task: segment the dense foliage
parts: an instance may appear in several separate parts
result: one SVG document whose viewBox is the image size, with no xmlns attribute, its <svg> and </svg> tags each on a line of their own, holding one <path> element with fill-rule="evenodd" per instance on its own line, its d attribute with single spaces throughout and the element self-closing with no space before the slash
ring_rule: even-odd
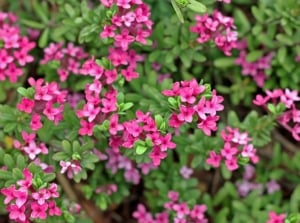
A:
<svg viewBox="0 0 300 223">
<path fill-rule="evenodd" d="M 86 0 L 0 1 L 0 209 L 1 218 L 20 223 L 39 222 L 76 222 L 201 223 L 213 222 L 220 223 L 300 223 L 300 153 L 299 149 L 300 131 L 299 87 L 300 83 L 300 0 Z"/>
</svg>

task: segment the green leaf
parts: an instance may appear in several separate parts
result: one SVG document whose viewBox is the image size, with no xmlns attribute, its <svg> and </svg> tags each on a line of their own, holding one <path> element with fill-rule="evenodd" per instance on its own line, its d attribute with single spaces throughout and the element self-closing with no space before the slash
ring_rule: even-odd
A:
<svg viewBox="0 0 300 223">
<path fill-rule="evenodd" d="M 42 21 L 45 24 L 47 24 L 49 20 L 47 14 L 47 10 L 49 10 L 45 8 L 47 7 L 46 4 L 43 8 L 43 2 L 41 1 L 33 0 L 32 4 L 34 11 L 37 15 Z"/>
<path fill-rule="evenodd" d="M 12 179 L 12 176 L 11 172 L 9 172 L 5 170 L 0 169 L 0 179 L 3 180 L 7 180 Z"/>
<path fill-rule="evenodd" d="M 260 22 L 264 22 L 264 12 L 262 10 L 255 6 L 252 6 L 251 9 L 253 16 Z"/>
<path fill-rule="evenodd" d="M 85 151 L 91 150 L 94 146 L 94 144 L 92 140 L 88 140 L 90 141 L 85 142 L 81 147 L 80 151 L 84 152 Z"/>
<path fill-rule="evenodd" d="M 259 50 L 255 50 L 253 51 L 252 51 L 248 54 L 247 55 L 246 60 L 249 62 L 254 62 L 258 60 L 258 59 L 262 57 L 263 53 L 263 51 Z"/>
<path fill-rule="evenodd" d="M 79 142 L 77 141 L 73 141 L 72 145 L 73 151 L 73 153 L 80 153 L 81 151 L 81 146 Z"/>
<path fill-rule="evenodd" d="M 136 154 L 141 155 L 145 153 L 147 149 L 147 147 L 139 145 L 136 147 Z"/>
<path fill-rule="evenodd" d="M 48 39 L 50 30 L 49 28 L 46 28 L 42 33 L 39 39 L 38 44 L 40 48 L 42 48 L 46 47 L 47 43 L 48 43 Z"/>
<path fill-rule="evenodd" d="M 18 168 L 13 168 L 12 173 L 12 175 L 15 180 L 19 180 L 23 178 L 23 174 L 21 170 Z"/>
<path fill-rule="evenodd" d="M 72 147 L 70 142 L 66 140 L 63 140 L 62 142 L 62 146 L 65 153 L 71 156 L 72 154 Z"/>
<path fill-rule="evenodd" d="M 45 25 L 35 21 L 23 19 L 21 19 L 20 22 L 25 25 L 32 28 L 37 29 L 44 29 Z"/>
<path fill-rule="evenodd" d="M 176 0 L 171 0 L 171 3 L 179 20 L 181 23 L 184 23 L 184 19 L 182 14 L 181 9 L 180 9 L 175 1 Z"/>
<path fill-rule="evenodd" d="M 239 118 L 238 117 L 236 113 L 237 112 L 231 111 L 229 111 L 227 120 L 228 124 L 234 127 L 238 127 L 240 124 Z"/>
<path fill-rule="evenodd" d="M 9 169 L 13 169 L 15 167 L 15 163 L 11 155 L 7 154 L 5 154 L 4 156 L 3 163 L 4 161 L 4 166 L 5 166 Z"/>
<path fill-rule="evenodd" d="M 70 4 L 66 3 L 64 6 L 65 10 L 70 17 L 74 17 L 76 13 L 74 9 Z"/>
<path fill-rule="evenodd" d="M 285 61 L 287 53 L 287 48 L 285 47 L 280 47 L 277 54 L 277 58 L 279 62 L 279 63 L 283 64 Z"/>
<path fill-rule="evenodd" d="M 245 32 L 251 28 L 249 21 L 249 20 L 243 11 L 237 8 L 234 11 L 234 17 L 236 18 L 237 24 L 239 24 L 239 26 L 238 27 L 243 31 L 241 32 Z"/>
<path fill-rule="evenodd" d="M 276 108 L 274 104 L 270 103 L 268 103 L 267 106 L 268 110 L 273 114 L 276 115 Z"/>
<path fill-rule="evenodd" d="M 215 67 L 222 68 L 227 68 L 235 65 L 234 63 L 235 59 L 234 58 L 224 57 L 223 58 L 219 58 L 214 60 L 214 62 L 213 62 Z"/>
<path fill-rule="evenodd" d="M 161 115 L 157 114 L 156 116 L 155 114 L 155 121 L 157 126 L 160 126 L 164 121 L 163 117 Z"/>
<path fill-rule="evenodd" d="M 14 131 L 17 125 L 17 123 L 13 122 L 9 123 L 7 123 L 4 127 L 3 131 L 9 133 L 13 131 L 13 129 Z"/>
<path fill-rule="evenodd" d="M 54 154 L 52 158 L 57 161 L 65 160 L 69 160 L 70 158 L 70 156 L 64 152 L 58 152 Z"/>
<path fill-rule="evenodd" d="M 280 42 L 287 45 L 291 46 L 295 43 L 294 42 L 290 36 L 286 35 L 279 33 L 281 34 L 277 34 L 276 37 L 276 39 Z"/>
<path fill-rule="evenodd" d="M 45 182 L 49 182 L 53 181 L 56 177 L 56 174 L 54 173 L 48 173 L 50 174 L 45 174 L 43 177 L 43 181 Z"/>
<path fill-rule="evenodd" d="M 26 163 L 25 159 L 23 155 L 18 155 L 17 158 L 17 166 L 21 169 L 25 168 L 26 164 Z"/>
<path fill-rule="evenodd" d="M 192 10 L 198 13 L 205 13 L 207 10 L 206 6 L 199 2 L 195 0 L 190 0 L 190 5 L 189 3 L 187 7 Z"/>
<path fill-rule="evenodd" d="M 134 106 L 134 104 L 130 102 L 127 103 L 126 102 L 123 106 L 121 111 L 125 111 L 128 110 Z"/>
</svg>

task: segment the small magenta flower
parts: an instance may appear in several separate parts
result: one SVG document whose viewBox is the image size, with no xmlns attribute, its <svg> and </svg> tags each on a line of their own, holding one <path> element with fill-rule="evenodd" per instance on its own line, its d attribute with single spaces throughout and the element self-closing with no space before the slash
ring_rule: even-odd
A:
<svg viewBox="0 0 300 223">
<path fill-rule="evenodd" d="M 230 158 L 232 159 L 226 159 L 225 163 L 228 169 L 228 170 L 232 171 L 238 169 L 238 167 L 237 158 L 235 157 Z"/>
<path fill-rule="evenodd" d="M 32 193 L 32 196 L 36 201 L 39 205 L 41 205 L 45 204 L 47 200 L 51 197 L 47 190 L 44 188 L 36 192 Z"/>
<path fill-rule="evenodd" d="M 117 114 L 113 114 L 110 119 L 109 132 L 111 133 L 109 134 L 116 135 L 118 131 L 120 131 L 124 129 L 123 126 L 124 125 L 119 124 L 118 121 L 118 116 Z"/>
<path fill-rule="evenodd" d="M 30 99 L 24 98 L 22 98 L 20 102 L 17 106 L 17 107 L 20 111 L 24 111 L 24 112 L 29 114 L 33 112 L 32 111 L 34 106 L 34 101 Z"/>
<path fill-rule="evenodd" d="M 277 215 L 274 211 L 270 211 L 272 212 L 269 212 L 269 218 L 266 223 L 284 223 L 284 222 L 286 215 L 284 214 L 279 214 Z"/>
<path fill-rule="evenodd" d="M 14 220 L 22 222 L 26 222 L 25 207 L 26 206 L 19 207 L 16 205 L 13 204 L 7 207 L 7 211 L 9 212 L 9 218 L 12 220 Z"/>
<path fill-rule="evenodd" d="M 149 157 L 150 157 L 152 161 L 155 166 L 159 166 L 162 159 L 165 159 L 167 155 L 166 153 L 161 151 L 159 147 L 155 146 L 152 151 L 149 155 Z"/>
<path fill-rule="evenodd" d="M 219 155 L 215 153 L 217 152 L 213 151 L 211 151 L 210 150 L 209 157 L 206 161 L 206 163 L 216 168 L 220 166 L 220 164 L 222 157 Z"/>
<path fill-rule="evenodd" d="M 27 189 L 23 188 L 25 189 L 20 188 L 22 189 L 16 190 L 13 191 L 14 195 L 14 196 L 16 199 L 15 204 L 18 205 L 16 206 L 20 208 L 27 202 L 28 198 L 28 194 Z"/>
<path fill-rule="evenodd" d="M 47 214 L 46 212 L 48 209 L 48 205 L 49 204 L 45 203 L 41 205 L 36 202 L 32 202 L 31 205 L 32 212 L 31 213 L 31 218 L 36 219 L 45 219 L 47 218 Z"/>
<path fill-rule="evenodd" d="M 6 204 L 6 205 L 16 198 L 14 194 L 16 193 L 13 193 L 17 190 L 16 189 L 15 185 L 12 185 L 7 188 L 2 188 L 1 191 L 1 195 L 2 193 L 5 197 L 4 204 Z"/>
<path fill-rule="evenodd" d="M 184 216 L 189 214 L 190 212 L 189 208 L 188 207 L 187 203 L 183 202 L 183 203 L 173 205 L 173 209 L 176 213 L 178 218 L 182 219 Z"/>
<path fill-rule="evenodd" d="M 191 123 L 193 119 L 193 115 L 195 111 L 194 110 L 193 108 L 189 108 L 183 105 L 181 105 L 180 108 L 180 112 L 177 116 L 178 120 L 183 121 L 187 121 L 185 122 Z"/>
</svg>

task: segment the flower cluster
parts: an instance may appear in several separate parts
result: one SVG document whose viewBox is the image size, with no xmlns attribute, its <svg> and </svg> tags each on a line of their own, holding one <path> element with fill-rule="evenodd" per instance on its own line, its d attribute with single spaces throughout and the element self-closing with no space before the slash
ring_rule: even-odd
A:
<svg viewBox="0 0 300 223">
<path fill-rule="evenodd" d="M 269 218 L 266 223 L 283 223 L 285 222 L 286 214 L 279 214 L 277 215 L 274 211 L 270 211 L 272 212 L 269 212 Z"/>
<path fill-rule="evenodd" d="M 208 221 L 204 214 L 208 208 L 204 205 L 196 205 L 190 209 L 187 203 L 179 201 L 179 193 L 171 190 L 168 194 L 169 201 L 164 204 L 165 211 L 159 213 L 153 218 L 151 214 L 146 211 L 145 206 L 139 203 L 137 210 L 133 213 L 133 217 L 137 219 L 139 223 L 169 223 L 169 215 L 175 216 L 172 222 L 177 223 L 207 223 Z"/>
<path fill-rule="evenodd" d="M 66 100 L 67 95 L 67 91 L 61 91 L 58 86 L 56 82 L 47 83 L 43 84 L 44 80 L 39 78 L 36 82 L 33 78 L 29 78 L 28 82 L 32 86 L 33 92 L 33 98 L 29 98 L 23 97 L 17 106 L 18 110 L 19 110 L 31 115 L 30 128 L 34 131 L 39 130 L 43 125 L 41 121 L 42 115 L 46 116 L 48 120 L 54 122 L 54 124 L 58 124 L 62 120 L 63 116 L 64 107 L 64 103 Z"/>
<path fill-rule="evenodd" d="M 80 74 L 80 70 L 81 60 L 85 59 L 89 56 L 84 51 L 82 47 L 77 47 L 76 45 L 75 47 L 73 43 L 68 43 L 67 47 L 63 48 L 64 43 L 51 43 L 49 46 L 44 49 L 44 58 L 39 62 L 42 64 L 46 64 L 55 61 L 59 63 L 59 67 L 57 70 L 57 72 L 59 76 L 60 81 L 66 81 L 70 73 L 76 74 Z"/>
<path fill-rule="evenodd" d="M 76 111 L 77 117 L 81 119 L 80 123 L 81 127 L 79 130 L 79 135 L 85 135 L 92 136 L 93 132 L 94 123 L 98 123 L 101 124 L 104 120 L 108 119 L 113 113 L 117 111 L 117 91 L 112 88 L 108 92 L 103 93 L 103 97 L 101 97 L 102 85 L 96 78 L 92 84 L 87 84 L 85 90 L 85 96 L 86 102 L 81 109 Z"/>
<path fill-rule="evenodd" d="M 219 120 L 219 116 L 216 115 L 217 111 L 221 111 L 225 107 L 220 103 L 223 101 L 223 97 L 217 95 L 215 90 L 212 91 L 212 95 L 209 97 L 205 97 L 206 90 L 206 86 L 203 85 L 199 85 L 195 79 L 189 81 L 183 81 L 174 83 L 172 90 L 164 90 L 163 92 L 164 96 L 173 97 L 168 99 L 170 103 L 174 106 L 176 104 L 177 107 L 179 107 L 179 113 L 173 113 L 170 118 L 169 122 L 169 126 L 175 128 L 179 128 L 182 124 L 187 123 L 192 123 L 194 119 L 197 121 L 197 127 L 203 131 L 206 135 L 210 136 L 212 132 L 217 130 L 217 121 Z M 178 96 L 180 101 L 179 106 L 177 100 Z"/>
<path fill-rule="evenodd" d="M 234 31 L 236 27 L 235 27 L 233 18 L 224 16 L 220 11 L 214 10 L 212 17 L 207 14 L 201 15 L 195 15 L 196 25 L 190 27 L 191 32 L 198 34 L 197 43 L 204 43 L 210 41 L 208 40 L 213 40 L 217 47 L 223 51 L 225 55 L 230 56 L 232 49 L 237 47 L 238 32 Z"/>
<path fill-rule="evenodd" d="M 33 175 L 28 169 L 24 169 L 23 172 L 24 179 L 17 181 L 17 185 L 12 185 L 8 187 L 1 189 L 1 192 L 5 197 L 4 203 L 9 214 L 9 218 L 14 221 L 20 223 L 28 223 L 32 221 L 30 220 L 46 219 L 48 215 L 51 216 L 60 216 L 62 213 L 60 209 L 56 206 L 56 202 L 52 199 L 60 196 L 57 190 L 57 185 L 54 183 L 50 184 L 48 188 L 44 188 L 36 189 L 33 184 Z"/>
<path fill-rule="evenodd" d="M 297 108 L 295 102 L 300 101 L 300 97 L 298 96 L 298 92 L 297 90 L 293 90 L 285 89 L 286 90 L 278 89 L 272 90 L 274 91 L 268 90 L 266 91 L 266 95 L 265 97 L 261 95 L 256 95 L 256 98 L 252 101 L 255 105 L 264 107 L 265 109 L 269 109 L 268 104 L 277 105 L 280 103 L 284 105 L 285 109 L 285 111 L 278 118 L 278 122 L 286 129 L 291 132 L 294 139 L 298 141 L 300 141 L 300 110 L 298 109 Z M 270 111 L 273 112 L 275 111 Z"/>
<path fill-rule="evenodd" d="M 255 82 L 256 82 L 259 87 L 263 87 L 266 79 L 267 79 L 267 77 L 265 73 L 265 70 L 270 69 L 271 65 L 271 61 L 274 55 L 273 53 L 269 53 L 264 56 L 260 57 L 260 58 L 253 62 L 251 62 L 247 61 L 247 53 L 246 49 L 247 47 L 247 43 L 246 41 L 242 41 L 239 45 L 239 47 L 238 47 L 240 51 L 239 57 L 235 59 L 235 64 L 240 65 L 242 68 L 242 74 L 245 76 L 251 76 Z"/>
<path fill-rule="evenodd" d="M 113 150 L 117 150 L 122 147 L 129 149 L 136 147 L 143 147 L 146 152 L 148 147 L 152 147 L 149 157 L 152 161 L 152 163 L 156 166 L 160 165 L 161 160 L 167 158 L 167 150 L 172 149 L 176 147 L 175 143 L 171 141 L 172 137 L 171 133 L 162 134 L 159 130 L 154 119 L 150 116 L 150 112 L 144 113 L 140 111 L 136 111 L 136 119 L 134 119 L 124 122 L 121 124 L 118 123 L 118 116 L 119 115 L 115 114 L 111 117 L 109 130 L 110 134 L 109 145 Z"/>
<path fill-rule="evenodd" d="M 23 72 L 22 67 L 31 62 L 35 59 L 28 53 L 35 47 L 35 43 L 29 41 L 28 37 L 21 36 L 20 29 L 15 24 L 17 18 L 14 14 L 10 13 L 5 13 L 0 11 L 0 81 L 8 80 L 13 83 L 17 81 L 20 76 L 22 76 Z"/>
<path fill-rule="evenodd" d="M 275 192 L 276 191 L 280 190 L 280 186 L 275 180 L 271 180 L 264 185 L 263 184 L 254 182 L 253 181 L 255 178 L 255 168 L 251 165 L 246 165 L 245 168 L 243 175 L 243 180 L 236 183 L 237 188 L 239 195 L 243 197 L 247 196 L 250 192 L 254 190 L 258 190 L 260 194 L 263 192 L 264 186 L 265 186 L 266 189 L 268 194 L 271 194 Z"/>
<path fill-rule="evenodd" d="M 210 151 L 209 157 L 206 161 L 206 163 L 214 167 L 219 167 L 222 160 L 225 160 L 225 164 L 228 170 L 233 171 L 239 168 L 238 163 L 239 161 L 243 162 L 251 160 L 252 163 L 256 163 L 259 161 L 259 157 L 256 154 L 256 150 L 253 145 L 249 142 L 252 140 L 250 139 L 247 132 L 240 133 L 239 129 L 233 129 L 227 125 L 226 129 L 221 131 L 221 136 L 224 141 L 224 145 L 219 154 L 214 151 Z"/>
<path fill-rule="evenodd" d="M 139 184 L 141 177 L 140 172 L 145 175 L 147 175 L 151 170 L 157 168 L 151 163 L 140 163 L 137 165 L 128 158 L 120 153 L 119 149 L 118 149 L 114 147 L 114 149 L 108 148 L 105 150 L 105 154 L 96 149 L 94 149 L 94 153 L 99 159 L 100 160 L 104 160 L 106 161 L 105 165 L 106 169 L 110 171 L 112 174 L 116 174 L 118 170 L 124 170 L 124 177 L 125 179 L 128 183 Z M 111 192 L 109 193 L 115 192 L 117 189 L 117 185 L 111 184 L 99 187 L 97 191 L 105 192 L 107 190 Z"/>
<path fill-rule="evenodd" d="M 102 4 L 107 7 L 112 7 L 113 4 L 117 5 L 118 11 L 111 19 L 111 23 L 104 26 L 103 30 L 100 34 L 100 38 L 113 38 L 114 42 L 114 47 L 109 48 L 109 54 L 108 58 L 112 63 L 116 67 L 122 67 L 120 72 L 124 77 L 128 81 L 138 77 L 139 75 L 136 71 L 136 63 L 143 60 L 143 57 L 139 55 L 133 50 L 129 50 L 129 46 L 133 43 L 136 42 L 144 45 L 147 44 L 147 38 L 151 35 L 153 23 L 150 18 L 150 10 L 148 6 L 144 4 L 142 0 L 101 0 Z"/>
<path fill-rule="evenodd" d="M 150 18 L 150 8 L 140 0 L 100 0 L 102 4 L 108 7 L 112 7 L 113 4 L 116 4 L 118 8 L 118 12 L 111 18 L 111 23 L 104 26 L 103 30 L 100 35 L 101 38 L 113 38 L 115 47 L 122 49 L 123 51 L 127 51 L 130 44 L 136 41 L 142 44 L 147 44 L 146 38 L 150 36 L 152 31 L 152 25 L 153 23 Z"/>
<path fill-rule="evenodd" d="M 37 134 L 33 133 L 28 134 L 27 132 L 23 131 L 22 130 L 21 134 L 24 141 L 23 143 L 19 142 L 18 140 L 14 140 L 14 147 L 24 152 L 31 160 L 35 160 L 38 155 L 41 154 L 48 154 L 48 149 L 45 144 L 46 143 L 41 143 L 37 144 L 35 141 L 36 135 Z"/>
<path fill-rule="evenodd" d="M 121 154 L 120 153 L 118 150 L 108 149 L 106 151 L 108 155 L 108 158 L 106 164 L 105 163 L 106 169 L 107 169 L 111 171 L 114 175 L 118 170 L 123 169 L 124 169 L 124 176 L 126 181 L 134 184 L 138 184 L 140 181 L 140 174 L 137 168 L 136 168 L 131 160 Z"/>
</svg>

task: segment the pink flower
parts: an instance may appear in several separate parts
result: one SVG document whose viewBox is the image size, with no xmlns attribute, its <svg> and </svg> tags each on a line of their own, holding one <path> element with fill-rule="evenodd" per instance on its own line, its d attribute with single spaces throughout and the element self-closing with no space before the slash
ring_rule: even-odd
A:
<svg viewBox="0 0 300 223">
<path fill-rule="evenodd" d="M 247 157 L 251 158 L 251 157 L 255 156 L 256 152 L 256 151 L 253 146 L 252 144 L 249 144 L 244 146 L 242 151 L 241 154 L 243 157 Z"/>
<path fill-rule="evenodd" d="M 187 121 L 185 122 L 191 123 L 193 119 L 194 109 L 192 108 L 187 107 L 183 105 L 181 105 L 179 109 L 180 109 L 180 112 L 177 116 L 178 120 L 183 121 Z"/>
<path fill-rule="evenodd" d="M 92 122 L 96 117 L 100 111 L 100 108 L 99 107 L 95 107 L 95 105 L 91 103 L 87 103 L 84 107 L 82 111 L 82 115 L 85 117 L 87 117 L 89 122 Z"/>
<path fill-rule="evenodd" d="M 7 188 L 2 188 L 1 191 L 1 195 L 2 193 L 5 197 L 4 204 L 6 205 L 10 203 L 11 201 L 15 199 L 15 197 L 14 193 L 16 190 L 15 185 L 12 185 Z"/>
<path fill-rule="evenodd" d="M 188 207 L 187 203 L 183 202 L 184 203 L 176 204 L 173 206 L 173 210 L 176 211 L 177 217 L 181 219 L 182 218 L 186 215 L 187 215 L 191 212 L 190 211 Z"/>
<path fill-rule="evenodd" d="M 28 193 L 26 189 L 20 189 L 18 190 L 14 190 L 14 196 L 16 199 L 15 203 L 17 206 L 17 207 L 21 208 L 27 201 L 28 197 Z"/>
<path fill-rule="evenodd" d="M 100 33 L 100 37 L 103 38 L 111 37 L 112 39 L 115 35 L 115 33 L 116 27 L 113 25 L 108 26 L 110 25 L 104 25 L 103 31 Z"/>
<path fill-rule="evenodd" d="M 123 126 L 124 125 L 118 124 L 118 115 L 116 114 L 114 114 L 111 116 L 109 130 L 110 134 L 115 135 L 116 135 L 118 131 L 120 131 L 124 129 Z"/>
<path fill-rule="evenodd" d="M 277 215 L 274 211 L 270 211 L 272 212 L 269 212 L 269 218 L 266 223 L 284 223 L 285 218 L 286 216 L 285 214 L 281 214 Z"/>
<path fill-rule="evenodd" d="M 42 129 L 41 116 L 37 114 L 33 114 L 32 117 L 30 124 L 30 128 L 34 131 L 36 131 L 40 129 L 41 127 Z"/>
<path fill-rule="evenodd" d="M 27 54 L 27 51 L 21 49 L 20 51 L 14 51 L 14 55 L 18 62 L 21 66 L 25 66 L 28 63 L 32 62 L 34 59 L 33 57 Z"/>
<path fill-rule="evenodd" d="M 22 187 L 27 188 L 28 188 L 32 185 L 32 181 L 33 177 L 31 172 L 26 168 L 23 171 L 23 175 L 25 178 L 26 179 L 17 181 L 17 184 Z"/>
<path fill-rule="evenodd" d="M 207 209 L 206 205 L 195 205 L 191 211 L 190 214 L 191 217 L 195 219 L 202 220 L 205 218 L 204 213 L 204 211 L 205 213 Z"/>
<path fill-rule="evenodd" d="M 179 128 L 184 122 L 178 119 L 178 115 L 177 115 L 173 113 L 172 115 L 171 113 L 171 116 L 169 120 L 169 123 L 168 123 L 170 127 L 177 128 Z"/>
<path fill-rule="evenodd" d="M 152 161 L 155 166 L 159 166 L 162 159 L 165 159 L 167 155 L 166 153 L 161 151 L 159 147 L 155 146 L 152 151 L 149 155 L 149 157 L 150 157 Z"/>
<path fill-rule="evenodd" d="M 232 171 L 238 169 L 238 167 L 237 158 L 235 157 L 230 158 L 232 159 L 228 159 L 225 161 L 226 167 L 227 165 L 228 170 Z"/>
<path fill-rule="evenodd" d="M 230 143 L 226 142 L 225 142 L 224 146 L 221 151 L 221 155 L 226 159 L 231 159 L 233 157 L 238 153 L 238 149 L 236 147 L 232 147 Z"/>
<path fill-rule="evenodd" d="M 135 39 L 134 36 L 130 35 L 128 30 L 127 29 L 123 29 L 121 32 L 121 34 L 116 35 L 115 38 L 117 46 L 119 46 L 123 49 L 122 50 L 126 51 L 127 50 L 130 43 L 134 42 Z"/>
<path fill-rule="evenodd" d="M 129 67 L 130 68 L 124 69 L 121 70 L 121 74 L 125 77 L 126 81 L 132 81 L 130 80 L 138 78 L 139 74 L 133 70 Z"/>
<path fill-rule="evenodd" d="M 34 198 L 37 202 L 40 206 L 41 205 L 45 204 L 46 200 L 48 200 L 50 198 L 50 194 L 48 192 L 44 187 L 43 189 L 41 189 L 37 192 L 33 192 L 32 194 L 32 198 Z"/>
<path fill-rule="evenodd" d="M 34 141 L 33 141 L 31 142 L 30 142 L 28 146 L 26 146 L 23 148 L 24 150 L 28 155 L 31 160 L 34 160 L 38 154 L 40 154 L 42 152 L 40 148 L 38 147 Z"/>
<path fill-rule="evenodd" d="M 17 108 L 21 111 L 23 111 L 29 114 L 32 112 L 34 105 L 35 104 L 33 100 L 25 98 L 22 98 L 20 102 L 17 106 Z"/>
<path fill-rule="evenodd" d="M 41 205 L 35 202 L 32 202 L 31 205 L 31 210 L 32 210 L 31 214 L 31 218 L 36 219 L 45 219 L 47 218 L 47 214 L 46 212 L 48 209 L 48 205 L 49 204 L 45 203 Z"/>
<path fill-rule="evenodd" d="M 48 205 L 49 209 L 48 209 L 50 217 L 51 216 L 56 216 L 54 215 L 59 216 L 62 214 L 62 213 L 60 209 L 60 208 L 57 207 L 55 201 L 49 201 Z"/>
<path fill-rule="evenodd" d="M 213 151 L 211 151 L 210 150 L 209 157 L 206 161 L 206 163 L 216 168 L 220 166 L 220 164 L 222 157 L 219 155 L 215 153 L 217 152 Z"/>
<path fill-rule="evenodd" d="M 16 205 L 13 204 L 7 207 L 7 211 L 9 212 L 9 218 L 12 220 L 16 220 L 22 222 L 26 222 L 25 210 L 26 208 L 25 206 L 19 207 Z"/>
<path fill-rule="evenodd" d="M 0 69 L 5 69 L 9 63 L 13 62 L 14 58 L 13 57 L 8 55 L 7 50 L 3 49 L 0 49 Z"/>
<path fill-rule="evenodd" d="M 178 201 L 179 197 L 179 193 L 175 191 L 169 191 L 168 193 L 168 197 L 171 201 L 175 202 Z"/>
<path fill-rule="evenodd" d="M 23 139 L 26 143 L 30 143 L 32 140 L 33 142 L 36 136 L 36 134 L 35 133 L 27 134 L 27 132 L 23 131 L 21 133 Z"/>
<path fill-rule="evenodd" d="M 80 122 L 81 128 L 80 128 L 78 133 L 81 135 L 85 135 L 92 136 L 93 134 L 94 123 L 90 122 L 88 122 L 82 119 L 81 121 L 80 119 Z"/>
<path fill-rule="evenodd" d="M 203 119 L 199 124 L 198 122 L 197 127 L 203 131 L 206 135 L 210 136 L 212 131 L 216 131 L 217 129 L 217 121 L 219 120 L 219 116 L 211 116 L 207 117 L 204 121 Z"/>
<path fill-rule="evenodd" d="M 171 135 L 170 133 L 166 134 L 165 136 L 161 136 L 160 139 L 160 147 L 161 151 L 165 151 L 169 148 L 170 149 L 174 149 L 176 146 L 176 144 L 171 141 L 172 136 Z"/>
</svg>

